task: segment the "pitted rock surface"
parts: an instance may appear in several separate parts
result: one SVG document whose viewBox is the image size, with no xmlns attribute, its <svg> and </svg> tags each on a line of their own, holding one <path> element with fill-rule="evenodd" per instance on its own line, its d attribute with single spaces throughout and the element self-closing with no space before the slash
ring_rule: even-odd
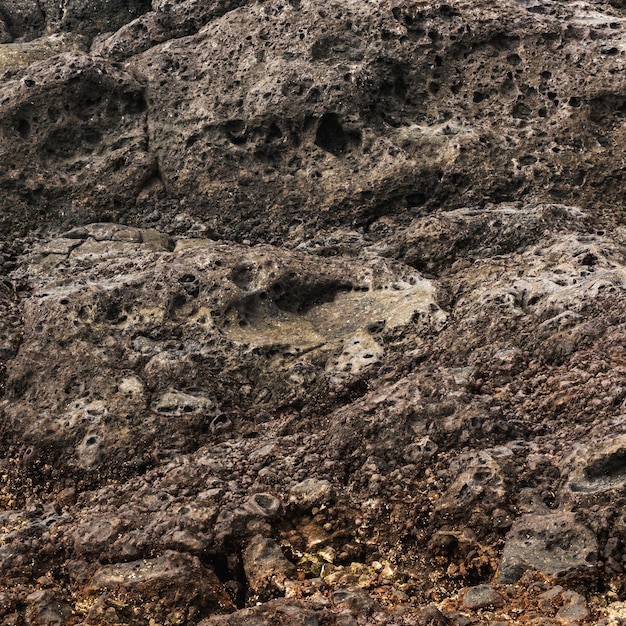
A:
<svg viewBox="0 0 626 626">
<path fill-rule="evenodd" d="M 197 0 L 21 2 L 0 0 L 0 563 L 0 625 L 266 625 L 620 625 L 626 618 L 626 419 L 626 230 L 624 226 L 625 14 L 621 1 L 424 1 Z"/>
</svg>

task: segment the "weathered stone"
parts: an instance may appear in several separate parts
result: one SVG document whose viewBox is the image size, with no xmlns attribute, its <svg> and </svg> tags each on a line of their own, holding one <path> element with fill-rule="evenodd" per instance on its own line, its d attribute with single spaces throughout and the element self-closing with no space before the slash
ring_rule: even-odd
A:
<svg viewBox="0 0 626 626">
<path fill-rule="evenodd" d="M 89 594 L 111 593 L 122 594 L 135 609 L 137 613 L 152 617 L 165 615 L 184 606 L 188 615 L 200 615 L 218 611 L 232 610 L 233 605 L 222 584 L 211 569 L 201 564 L 198 558 L 179 553 L 167 551 L 161 556 L 156 558 L 104 566 L 98 569 L 91 578 L 88 587 Z"/>
<path fill-rule="evenodd" d="M 307 608 L 305 604 L 294 600 L 276 599 L 258 606 L 244 609 L 229 615 L 213 617 L 201 622 L 198 626 L 319 626 L 320 622 L 315 611 Z"/>
<path fill-rule="evenodd" d="M 0 0 L 0 501 L 0 623 L 308 624 L 507 623 L 512 619 L 540 626 L 620 620 L 623 575 L 626 363 L 626 241 L 623 168 L 626 23 L 621 0 L 578 2 L 460 2 L 263 0 L 135 0 Z M 586 585 L 599 597 L 587 602 L 572 592 Z"/>
<path fill-rule="evenodd" d="M 500 583 L 515 583 L 527 569 L 535 569 L 549 576 L 562 578 L 573 577 L 593 577 L 596 572 L 596 563 L 598 547 L 594 534 L 585 526 L 576 522 L 574 513 L 556 513 L 540 515 L 526 515 L 516 520 L 508 534 L 498 570 L 498 579 Z"/>
<path fill-rule="evenodd" d="M 7 20 L 11 34 L 15 37 L 25 36 L 29 38 L 46 30 L 54 32 L 63 31 L 75 32 L 92 36 L 98 32 L 117 29 L 137 15 L 149 9 L 151 0 L 132 0 L 125 2 L 118 0 L 70 0 L 60 3 L 49 0 L 1 0 L 0 5 L 0 14 Z"/>
<path fill-rule="evenodd" d="M 340 590 L 333 592 L 333 602 L 340 607 L 348 607 L 353 610 L 358 614 L 370 614 L 381 610 L 380 606 L 362 589 L 357 589 L 349 588 Z"/>
<path fill-rule="evenodd" d="M 453 623 L 433 605 L 430 605 L 419 611 L 417 618 L 417 624 L 420 626 L 448 626 Z"/>
<path fill-rule="evenodd" d="M 313 508 L 329 504 L 333 496 L 333 491 L 331 483 L 327 480 L 322 480 L 314 478 L 308 478 L 303 481 L 295 485 L 290 489 L 289 498 L 290 503 L 309 511 Z"/>
<path fill-rule="evenodd" d="M 286 559 L 278 544 L 274 540 L 257 535 L 248 543 L 243 554 L 243 564 L 248 584 L 253 593 L 261 597 L 266 596 L 276 590 L 283 591 L 285 580 L 296 575 L 296 569 L 293 564 Z"/>
<path fill-rule="evenodd" d="M 563 597 L 565 604 L 557 611 L 557 617 L 561 619 L 565 625 L 576 624 L 588 617 L 590 613 L 583 596 L 576 592 L 568 591 L 563 594 Z"/>
<path fill-rule="evenodd" d="M 84 38 L 70 33 L 64 33 L 42 37 L 32 41 L 6 44 L 0 40 L 0 54 L 0 76 L 7 72 L 14 72 L 26 68 L 34 63 L 65 52 L 78 51 L 86 51 L 88 46 Z M 0 28 L 0 39 L 2 36 Z"/>
<path fill-rule="evenodd" d="M 63 626 L 67 621 L 71 614 L 71 608 L 66 599 L 52 591 L 48 590 L 40 590 L 29 594 L 26 599 L 27 603 L 26 616 L 28 626 Z"/>
<path fill-rule="evenodd" d="M 480 609 L 488 607 L 495 607 L 502 606 L 505 602 L 503 597 L 491 586 L 486 584 L 468 588 L 463 597 L 463 602 L 464 606 L 470 609 Z"/>
</svg>

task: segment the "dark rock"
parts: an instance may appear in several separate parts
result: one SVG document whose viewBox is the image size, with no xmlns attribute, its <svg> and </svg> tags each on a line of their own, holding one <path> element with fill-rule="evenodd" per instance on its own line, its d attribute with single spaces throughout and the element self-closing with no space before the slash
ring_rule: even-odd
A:
<svg viewBox="0 0 626 626">
<path fill-rule="evenodd" d="M 88 592 L 96 596 L 110 593 L 123 595 L 138 615 L 154 617 L 166 615 L 172 611 L 179 610 L 184 606 L 185 618 L 230 610 L 234 608 L 230 599 L 223 586 L 211 568 L 202 565 L 198 558 L 179 553 L 167 551 L 161 556 L 156 558 L 104 566 L 96 570 L 88 585 Z"/>
<path fill-rule="evenodd" d="M 304 603 L 293 600 L 278 599 L 267 602 L 262 605 L 237 611 L 231 615 L 213 617 L 201 622 L 198 626 L 319 626 L 320 622 L 315 611 L 308 608 Z"/>
<path fill-rule="evenodd" d="M 337 606 L 342 607 L 346 606 L 350 608 L 358 614 L 367 614 L 381 611 L 379 604 L 370 597 L 364 590 L 358 589 L 342 589 L 333 593 L 333 601 Z"/>
<path fill-rule="evenodd" d="M 50 0 L 1 0 L 0 5 L 0 14 L 5 18 L 12 36 L 32 38 L 46 30 L 50 32 L 68 31 L 92 36 L 96 33 L 111 30 L 116 30 L 136 16 L 150 9 L 150 0 L 132 0 L 125 2 L 118 0 L 67 0 L 61 4 Z"/>
<path fill-rule="evenodd" d="M 49 590 L 40 590 L 32 593 L 27 596 L 26 622 L 30 626 L 61 626 L 66 624 L 71 614 L 71 608 L 66 599 L 54 592 Z"/>
<path fill-rule="evenodd" d="M 420 610 L 417 617 L 417 622 L 419 626 L 450 626 L 453 622 L 450 620 L 434 606 L 430 605 Z"/>
</svg>

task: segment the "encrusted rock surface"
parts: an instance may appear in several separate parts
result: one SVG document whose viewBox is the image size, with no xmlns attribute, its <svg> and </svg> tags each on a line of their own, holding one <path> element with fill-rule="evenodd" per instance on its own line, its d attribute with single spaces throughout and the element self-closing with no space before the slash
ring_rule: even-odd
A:
<svg viewBox="0 0 626 626">
<path fill-rule="evenodd" d="M 623 177 L 626 130 L 626 14 L 621 2 L 528 0 L 436 2 L 420 1 L 199 0 L 18 2 L 0 0 L 0 602 L 0 626 L 71 625 L 481 625 L 508 624 L 617 626 L 626 622 L 626 236 Z"/>
</svg>

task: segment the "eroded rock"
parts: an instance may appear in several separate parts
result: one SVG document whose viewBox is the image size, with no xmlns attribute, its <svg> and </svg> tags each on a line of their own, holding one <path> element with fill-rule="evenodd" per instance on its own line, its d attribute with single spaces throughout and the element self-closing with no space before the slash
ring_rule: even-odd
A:
<svg viewBox="0 0 626 626">
<path fill-rule="evenodd" d="M 623 612 L 626 522 L 623 514 L 626 238 L 623 222 L 624 20 L 619 2 L 361 2 L 156 0 L 152 2 L 0 2 L 0 232 L 0 618 L 3 623 L 270 624 L 464 624 L 469 623 L 614 624 Z"/>
<path fill-rule="evenodd" d="M 248 543 L 243 554 L 243 566 L 249 586 L 252 592 L 260 597 L 284 590 L 285 580 L 296 576 L 296 568 L 284 556 L 279 546 L 274 540 L 257 535 Z"/>
<path fill-rule="evenodd" d="M 568 513 L 532 515 L 523 516 L 515 522 L 508 535 L 499 566 L 498 579 L 500 583 L 512 583 L 517 581 L 525 570 L 532 568 L 552 577 L 561 578 L 573 577 L 578 578 L 593 577 L 596 573 L 597 541 L 592 532 L 586 527 L 576 522 L 574 514 Z"/>
</svg>

